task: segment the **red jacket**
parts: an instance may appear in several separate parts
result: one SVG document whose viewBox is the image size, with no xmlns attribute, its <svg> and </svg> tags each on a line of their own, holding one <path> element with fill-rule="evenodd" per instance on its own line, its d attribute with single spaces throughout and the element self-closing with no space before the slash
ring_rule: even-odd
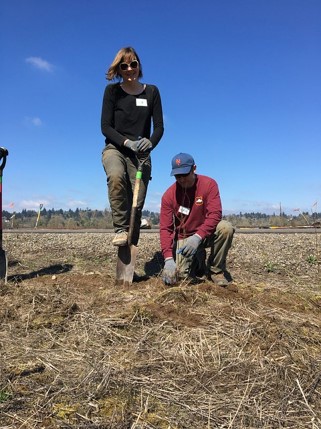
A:
<svg viewBox="0 0 321 429">
<path fill-rule="evenodd" d="M 160 223 L 160 239 L 161 247 L 164 258 L 172 257 L 173 243 L 174 239 L 183 239 L 196 233 L 203 239 L 212 235 L 216 228 L 222 217 L 222 212 L 221 201 L 218 186 L 215 180 L 209 177 L 197 174 L 193 187 L 184 189 L 176 182 L 166 190 L 161 200 Z"/>
</svg>

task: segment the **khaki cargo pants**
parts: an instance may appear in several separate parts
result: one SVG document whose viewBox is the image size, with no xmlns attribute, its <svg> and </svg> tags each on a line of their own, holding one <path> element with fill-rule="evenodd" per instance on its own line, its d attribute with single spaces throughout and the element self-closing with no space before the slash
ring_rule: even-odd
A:
<svg viewBox="0 0 321 429">
<path fill-rule="evenodd" d="M 193 277 L 200 277 L 203 275 L 217 274 L 226 271 L 226 260 L 228 252 L 232 244 L 233 237 L 235 230 L 233 226 L 227 221 L 221 220 L 217 226 L 213 235 L 202 241 L 195 255 L 188 258 L 176 253 L 176 252 L 185 245 L 186 239 L 181 240 L 177 240 L 174 258 L 176 257 L 176 263 L 179 275 L 180 278 Z M 206 262 L 206 248 L 209 248 L 209 255 Z"/>
<path fill-rule="evenodd" d="M 102 154 L 102 161 L 105 172 L 107 176 L 108 196 L 112 214 L 113 225 L 115 232 L 123 230 L 128 230 L 129 226 L 131 208 L 132 206 L 133 194 L 138 166 L 138 162 L 135 156 L 131 157 L 122 154 L 118 149 L 111 145 L 107 145 Z M 138 199 L 134 230 L 132 239 L 132 243 L 136 245 L 139 239 L 140 227 L 142 212 L 147 192 L 148 185 L 151 175 L 151 161 L 149 157 L 143 167 L 142 177 Z"/>
</svg>

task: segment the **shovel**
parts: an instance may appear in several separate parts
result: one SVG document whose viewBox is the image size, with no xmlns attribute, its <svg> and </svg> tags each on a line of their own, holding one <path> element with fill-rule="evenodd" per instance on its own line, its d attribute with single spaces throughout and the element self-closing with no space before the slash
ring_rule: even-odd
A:
<svg viewBox="0 0 321 429">
<path fill-rule="evenodd" d="M 143 163 L 147 160 L 148 156 L 143 158 L 137 158 L 138 162 L 138 166 L 133 194 L 133 198 L 129 225 L 127 245 L 125 246 L 120 246 L 118 249 L 118 255 L 116 269 L 116 285 L 123 285 L 127 287 L 131 285 L 133 281 L 135 264 L 136 260 L 137 250 L 138 250 L 137 246 L 132 244 L 132 238 L 134 230 L 135 221 L 137 209 L 138 198 L 142 177 Z"/>
<path fill-rule="evenodd" d="M 8 150 L 2 147 L 0 147 L 0 158 L 1 162 L 0 167 L 0 280 L 4 280 L 4 283 L 7 283 L 7 261 L 6 254 L 2 247 L 3 238 L 2 221 L 2 175 L 6 162 L 6 158 L 8 154 Z"/>
</svg>

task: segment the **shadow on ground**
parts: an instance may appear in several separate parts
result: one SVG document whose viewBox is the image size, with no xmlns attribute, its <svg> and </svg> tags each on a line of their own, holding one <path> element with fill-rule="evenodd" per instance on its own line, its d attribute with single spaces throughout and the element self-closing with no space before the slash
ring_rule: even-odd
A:
<svg viewBox="0 0 321 429">
<path fill-rule="evenodd" d="M 8 277 L 8 281 L 11 281 L 20 282 L 24 280 L 30 279 L 41 276 L 50 275 L 60 274 L 65 273 L 69 271 L 73 268 L 73 265 L 69 264 L 56 264 L 28 273 L 20 274 L 16 274 L 9 276 Z"/>
<path fill-rule="evenodd" d="M 144 268 L 146 275 L 150 277 L 157 276 L 161 273 L 163 265 L 164 265 L 164 260 L 161 252 L 157 251 L 156 253 L 155 251 L 153 258 L 147 262 L 145 263 Z"/>
</svg>

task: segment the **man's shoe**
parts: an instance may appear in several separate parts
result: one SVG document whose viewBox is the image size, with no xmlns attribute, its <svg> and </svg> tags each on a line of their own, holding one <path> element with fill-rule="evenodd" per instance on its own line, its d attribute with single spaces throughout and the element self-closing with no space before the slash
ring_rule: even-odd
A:
<svg viewBox="0 0 321 429">
<path fill-rule="evenodd" d="M 221 287 L 227 287 L 229 284 L 229 280 L 225 274 L 224 272 L 221 272 L 216 274 L 214 273 L 211 274 L 210 277 L 214 284 Z"/>
<path fill-rule="evenodd" d="M 125 230 L 121 231 L 117 232 L 112 242 L 113 245 L 116 246 L 127 246 L 128 234 Z"/>
</svg>

